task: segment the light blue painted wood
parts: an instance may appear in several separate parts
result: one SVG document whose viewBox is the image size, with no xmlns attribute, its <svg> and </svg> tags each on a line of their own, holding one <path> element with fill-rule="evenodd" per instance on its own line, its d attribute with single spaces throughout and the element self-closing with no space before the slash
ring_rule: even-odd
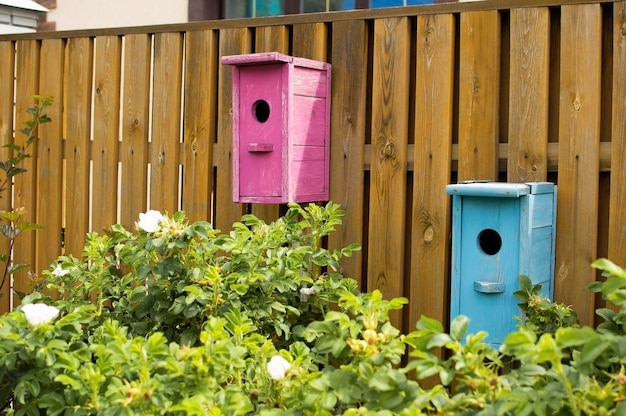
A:
<svg viewBox="0 0 626 416">
<path fill-rule="evenodd" d="M 553 183 L 549 182 L 533 182 L 531 183 L 526 183 L 530 188 L 530 193 L 535 195 L 542 194 L 553 194 L 554 192 L 555 185 Z"/>
<path fill-rule="evenodd" d="M 516 198 L 529 193 L 530 189 L 528 185 L 522 184 L 501 183 L 491 182 L 468 182 L 466 183 L 452 184 L 446 186 L 446 193 L 453 195 L 472 196 L 495 197 L 505 197 Z"/>
<path fill-rule="evenodd" d="M 487 341 L 495 345 L 501 344 L 509 333 L 515 330 L 517 322 L 513 317 L 521 315 L 513 292 L 519 290 L 518 278 L 520 274 L 528 275 L 533 283 L 541 283 L 544 296 L 552 298 L 553 288 L 556 197 L 556 187 L 550 183 L 511 184 L 507 183 L 463 183 L 446 186 L 446 193 L 453 195 L 452 271 L 450 316 L 452 320 L 460 314 L 470 317 L 468 332 L 488 331 Z"/>
<path fill-rule="evenodd" d="M 552 226 L 554 214 L 554 207 L 553 194 L 530 194 L 533 196 L 529 198 L 529 208 L 531 216 L 531 221 L 528 227 L 533 228 L 548 227 Z"/>
<path fill-rule="evenodd" d="M 474 281 L 474 290 L 481 293 L 486 293 L 490 294 L 497 293 L 501 293 L 506 291 L 506 283 L 500 282 L 496 282 Z"/>
</svg>

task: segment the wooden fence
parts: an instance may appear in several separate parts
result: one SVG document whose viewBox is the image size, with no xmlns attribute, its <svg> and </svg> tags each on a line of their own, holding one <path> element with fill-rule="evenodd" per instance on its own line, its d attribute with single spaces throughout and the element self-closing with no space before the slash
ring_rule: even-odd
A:
<svg viewBox="0 0 626 416">
<path fill-rule="evenodd" d="M 139 213 L 151 208 L 172 213 L 183 208 L 191 220 L 208 219 L 223 232 L 247 210 L 267 220 L 276 219 L 282 208 L 274 205 L 244 205 L 231 203 L 231 67 L 220 65 L 222 55 L 274 51 L 332 63 L 331 142 L 331 199 L 347 210 L 344 223 L 327 243 L 333 248 L 359 242 L 363 252 L 342 262 L 343 272 L 360 280 L 364 290 L 381 289 L 386 297 L 407 296 L 411 304 L 392 318 L 407 331 L 422 314 L 446 321 L 449 307 L 450 220 L 451 202 L 444 185 L 460 180 L 479 179 L 520 182 L 549 180 L 558 183 L 555 298 L 575 307 L 583 323 L 594 323 L 594 310 L 603 304 L 583 287 L 599 277 L 589 263 L 601 255 L 626 265 L 626 3 L 601 0 L 501 0 L 242 20 L 206 22 L 154 27 L 0 36 L 0 142 L 24 141 L 19 133 L 33 94 L 52 95 L 55 100 L 48 112 L 53 121 L 40 129 L 38 147 L 26 166 L 28 173 L 17 177 L 12 192 L 2 194 L 2 207 L 23 206 L 30 210 L 28 219 L 46 227 L 41 231 L 20 235 L 15 250 L 16 261 L 30 263 L 38 273 L 63 252 L 80 256 L 85 234 L 118 222 L 132 229 Z M 24 291 L 25 277 L 17 276 L 14 287 Z M 5 286 L 2 309 L 8 309 L 9 294 Z"/>
</svg>

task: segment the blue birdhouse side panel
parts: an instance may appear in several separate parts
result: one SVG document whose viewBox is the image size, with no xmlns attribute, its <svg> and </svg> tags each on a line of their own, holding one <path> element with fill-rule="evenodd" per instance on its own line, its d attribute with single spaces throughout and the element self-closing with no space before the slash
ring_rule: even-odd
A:
<svg viewBox="0 0 626 416">
<path fill-rule="evenodd" d="M 541 295 L 553 300 L 553 280 L 554 272 L 556 207 L 557 187 L 550 183 L 540 183 L 541 186 L 531 187 L 531 193 L 522 199 L 522 207 L 520 249 L 520 269 L 519 274 L 528 276 L 533 284 L 541 284 Z"/>
</svg>

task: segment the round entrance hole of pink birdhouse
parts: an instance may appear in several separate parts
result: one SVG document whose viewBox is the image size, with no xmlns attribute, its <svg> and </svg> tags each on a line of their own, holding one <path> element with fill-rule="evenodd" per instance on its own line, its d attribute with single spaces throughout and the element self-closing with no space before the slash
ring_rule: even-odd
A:
<svg viewBox="0 0 626 416">
<path fill-rule="evenodd" d="M 478 244 L 482 252 L 488 255 L 493 255 L 497 254 L 500 250 L 502 246 L 502 240 L 500 234 L 496 230 L 490 229 L 483 229 L 478 235 Z"/>
<path fill-rule="evenodd" d="M 253 112 L 256 118 L 260 123 L 264 123 L 269 119 L 270 113 L 270 107 L 267 101 L 263 100 L 257 100 L 253 105 Z"/>
</svg>

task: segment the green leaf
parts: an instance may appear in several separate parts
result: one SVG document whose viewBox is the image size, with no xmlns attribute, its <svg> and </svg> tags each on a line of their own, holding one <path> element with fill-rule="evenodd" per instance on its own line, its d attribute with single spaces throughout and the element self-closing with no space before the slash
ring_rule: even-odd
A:
<svg viewBox="0 0 626 416">
<path fill-rule="evenodd" d="M 13 222 L 18 221 L 21 215 L 20 212 L 13 211 L 7 211 L 3 210 L 1 211 L 0 212 L 0 218 L 6 219 L 8 221 Z"/>
<path fill-rule="evenodd" d="M 7 170 L 6 175 L 8 177 L 13 177 L 21 173 L 23 173 L 27 172 L 27 170 L 23 168 L 19 168 L 19 167 L 14 166 Z"/>
<path fill-rule="evenodd" d="M 616 265 L 608 259 L 604 258 L 600 258 L 591 263 L 591 267 L 602 270 L 613 276 L 622 278 L 626 278 L 626 270 Z"/>
<path fill-rule="evenodd" d="M 327 409 L 333 409 L 335 406 L 337 402 L 337 398 L 335 394 L 331 392 L 322 392 L 320 401 L 322 408 Z"/>
<path fill-rule="evenodd" d="M 389 309 L 392 310 L 398 310 L 403 308 L 403 306 L 409 303 L 407 298 L 403 297 L 397 297 L 392 299 L 391 299 L 388 304 Z"/>
<path fill-rule="evenodd" d="M 21 231 L 29 231 L 43 229 L 44 227 L 38 224 L 34 223 L 20 222 L 18 225 L 18 229 Z"/>
<path fill-rule="evenodd" d="M 71 387 L 72 389 L 79 390 L 83 387 L 81 383 L 74 378 L 69 376 L 65 374 L 61 374 L 55 377 L 55 381 Z"/>
<path fill-rule="evenodd" d="M 65 406 L 65 401 L 63 395 L 57 392 L 53 391 L 44 393 L 39 399 L 39 406 L 44 409 L 48 409 L 49 413 L 53 414 L 57 414 L 61 413 Z"/>
<path fill-rule="evenodd" d="M 348 316 L 344 313 L 336 311 L 328 311 L 325 317 L 326 322 L 327 321 L 333 321 L 344 322 L 349 320 Z"/>
<path fill-rule="evenodd" d="M 579 328 L 575 327 L 564 327 L 557 330 L 555 335 L 555 339 L 558 345 L 564 348 L 566 348 L 583 345 L 587 343 L 592 343 L 597 341 L 599 337 L 596 331 L 589 327 L 583 327 Z"/>
<path fill-rule="evenodd" d="M 507 335 L 503 344 L 511 348 L 516 348 L 522 346 L 534 345 L 536 341 L 536 334 L 530 331 L 516 331 L 518 332 L 513 332 Z"/>
<path fill-rule="evenodd" d="M 4 224 L 0 226 L 0 232 L 6 237 L 12 240 L 16 238 L 19 233 L 19 231 L 14 228 L 11 224 Z"/>
<path fill-rule="evenodd" d="M 626 280 L 619 277 L 611 276 L 606 281 L 602 283 L 602 293 L 605 295 L 610 295 L 626 287 Z"/>
<path fill-rule="evenodd" d="M 346 342 L 342 340 L 330 335 L 324 335 L 316 340 L 315 345 L 315 350 L 319 353 L 324 354 L 333 352 L 333 350 L 339 349 L 339 350 L 343 348 L 343 344 Z"/>
<path fill-rule="evenodd" d="M 315 377 L 316 378 L 314 378 L 308 382 L 307 386 L 315 390 L 320 391 L 324 391 L 329 387 L 331 383 L 329 378 L 326 374 L 328 373 L 317 373 Z"/>
<path fill-rule="evenodd" d="M 583 348 L 580 354 L 579 358 L 580 362 L 585 363 L 592 363 L 597 360 L 600 355 L 610 347 L 610 343 L 608 340 L 598 337 L 597 341 L 587 343 Z"/>
<path fill-rule="evenodd" d="M 467 316 L 459 315 L 451 321 L 450 331 L 450 335 L 453 339 L 458 340 L 462 340 L 466 333 L 470 320 Z"/>
<path fill-rule="evenodd" d="M 29 267 L 29 265 L 27 264 L 15 264 L 8 267 L 8 272 L 11 274 L 17 273 L 18 271 L 23 270 Z"/>
<path fill-rule="evenodd" d="M 378 375 L 368 381 L 368 387 L 380 392 L 393 390 L 394 386 L 394 385 L 390 383 L 388 379 L 381 377 Z"/>
<path fill-rule="evenodd" d="M 601 309 L 596 309 L 596 314 L 601 317 L 607 321 L 612 321 L 616 314 L 612 309 L 606 308 L 599 308 Z"/>
<path fill-rule="evenodd" d="M 440 333 L 433 336 L 432 337 L 427 344 L 426 347 L 427 350 L 430 350 L 434 348 L 443 347 L 447 344 L 452 341 L 452 339 L 449 335 L 444 333 Z"/>
<path fill-rule="evenodd" d="M 9 144 L 4 144 L 2 147 L 16 151 L 20 151 L 21 149 L 22 148 L 18 145 L 14 143 L 7 143 Z"/>
<path fill-rule="evenodd" d="M 520 285 L 520 289 L 523 290 L 527 291 L 531 291 L 532 287 L 532 282 L 530 278 L 528 276 L 524 275 L 519 275 L 518 280 Z"/>
<path fill-rule="evenodd" d="M 285 307 L 282 303 L 276 301 L 271 303 L 271 307 L 272 309 L 282 313 L 286 312 L 286 308 Z"/>
<path fill-rule="evenodd" d="M 600 282 L 596 281 L 596 282 L 591 283 L 586 286 L 586 289 L 591 291 L 592 292 L 597 293 L 601 291 L 602 290 L 602 286 L 604 282 Z"/>
<path fill-rule="evenodd" d="M 454 379 L 455 373 L 456 372 L 452 369 L 443 369 L 439 371 L 439 377 L 443 385 L 446 386 L 450 385 Z"/>
<path fill-rule="evenodd" d="M 424 316 L 421 316 L 419 320 L 416 325 L 416 328 L 422 330 L 427 330 L 438 333 L 443 332 L 444 330 L 442 323 L 435 319 Z"/>
</svg>

